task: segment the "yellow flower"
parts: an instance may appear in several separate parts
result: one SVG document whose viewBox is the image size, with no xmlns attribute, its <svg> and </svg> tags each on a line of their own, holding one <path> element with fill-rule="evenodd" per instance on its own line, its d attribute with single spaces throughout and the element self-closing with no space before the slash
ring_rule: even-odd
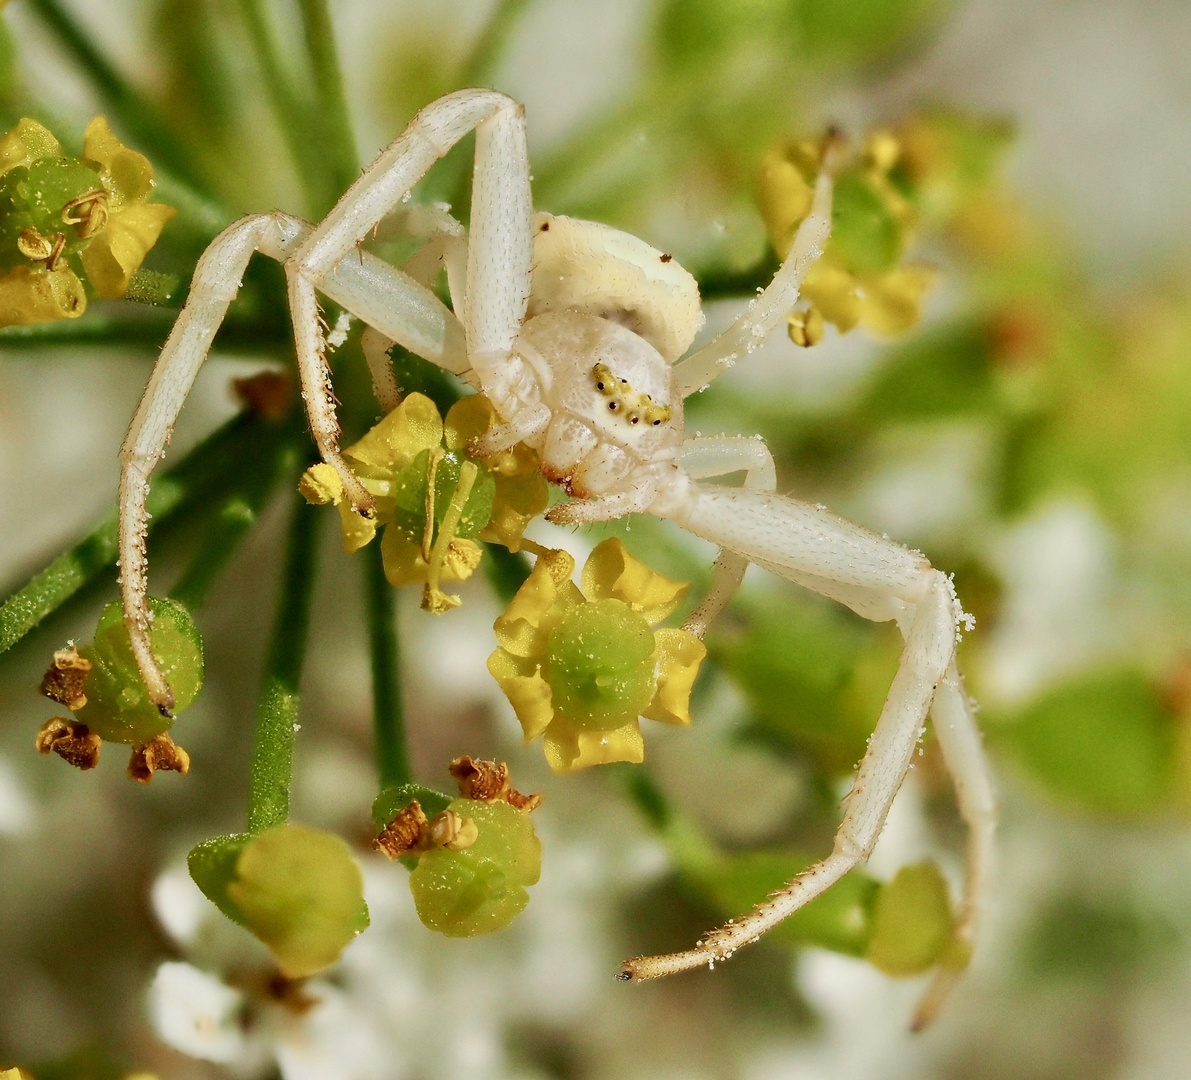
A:
<svg viewBox="0 0 1191 1080">
<path fill-rule="evenodd" d="M 430 398 L 413 393 L 342 455 L 378 504 L 375 519 L 364 519 L 352 511 L 336 471 L 325 463 L 313 466 L 304 474 L 299 488 L 308 501 L 339 506 L 345 550 L 351 553 L 371 542 L 379 527 L 385 529 L 381 544 L 386 577 L 395 586 L 425 583 L 424 608 L 441 613 L 459 602 L 441 591 L 439 583 L 465 580 L 475 570 L 483 552 L 478 540 L 499 543 L 517 552 L 527 523 L 546 508 L 549 492 L 533 451 L 522 445 L 478 462 L 465 452 L 468 445 L 492 426 L 495 418 L 491 403 L 480 394 L 462 399 L 450 409 L 444 422 Z"/>
<path fill-rule="evenodd" d="M 801 345 L 814 345 L 822 335 L 812 329 L 819 315 L 845 333 L 859 324 L 880 335 L 903 333 L 919 320 L 923 300 L 936 275 L 925 264 L 902 264 L 902 254 L 912 238 L 916 215 L 910 203 L 889 177 L 901 153 L 897 138 L 887 131 L 871 135 L 859 160 L 836 176 L 832 235 L 824 253 L 806 275 L 800 294 L 813 305 L 813 316 L 798 312 L 791 318 L 791 339 Z M 775 251 L 781 259 L 787 255 L 798 227 L 811 209 L 813 178 L 820 165 L 821 147 L 811 142 L 790 143 L 771 150 L 762 163 L 759 180 L 759 204 Z"/>
<path fill-rule="evenodd" d="M 84 138 L 84 162 L 97 169 L 107 196 L 107 225 L 93 235 L 81 258 L 87 277 L 101 297 L 112 299 L 124 296 L 131 277 L 158 239 L 165 224 L 176 215 L 173 207 L 147 201 L 155 185 L 154 170 L 147 158 L 123 145 L 111 132 L 105 117 L 97 116 L 88 125 Z"/>
<path fill-rule="evenodd" d="M 102 298 L 118 298 L 124 294 L 131 278 L 175 212 L 171 207 L 146 202 L 154 187 L 153 168 L 145 157 L 119 143 L 101 115 L 87 126 L 82 160 L 65 157 L 56 138 L 38 122 L 25 118 L 0 139 L 0 325 L 24 325 L 80 316 L 86 310 L 87 298 L 80 272 Z"/>
<path fill-rule="evenodd" d="M 603 541 L 588 558 L 582 573 L 582 592 L 571 580 L 575 561 L 564 551 L 550 551 L 539 558 L 532 572 L 494 626 L 499 645 L 487 665 L 515 710 L 528 743 L 541 734 L 547 763 L 558 773 L 616 761 L 641 762 L 645 753 L 638 717 L 685 725 L 690 723 L 689 697 L 706 649 L 694 635 L 682 629 L 651 629 L 675 608 L 688 586 L 661 577 L 632 556 L 616 538 Z"/>
</svg>

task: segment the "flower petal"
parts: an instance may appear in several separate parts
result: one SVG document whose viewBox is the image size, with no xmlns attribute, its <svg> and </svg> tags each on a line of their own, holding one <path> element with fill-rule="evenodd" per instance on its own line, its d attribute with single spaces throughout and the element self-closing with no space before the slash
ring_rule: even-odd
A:
<svg viewBox="0 0 1191 1080">
<path fill-rule="evenodd" d="M 830 256 L 823 256 L 808 271 L 801 290 L 801 295 L 817 306 L 826 320 L 845 333 L 854 328 L 860 320 L 862 303 L 854 278 L 843 268 L 830 262 Z"/>
<path fill-rule="evenodd" d="M 345 553 L 351 554 L 367 545 L 376 535 L 378 524 L 376 518 L 365 518 L 353 509 L 349 500 L 341 498 L 336 504 L 339 512 Z"/>
<path fill-rule="evenodd" d="M 539 665 L 534 665 L 530 674 L 525 673 L 529 665 L 500 647 L 490 655 L 487 667 L 510 702 L 522 726 L 526 742 L 530 742 L 546 731 L 554 716 L 551 689 L 542 676 Z"/>
<path fill-rule="evenodd" d="M 703 642 L 686 630 L 663 628 L 654 632 L 656 646 L 656 674 L 657 682 L 654 698 L 642 714 L 646 718 L 673 724 L 689 725 L 691 721 L 689 705 L 692 688 L 707 650 Z"/>
<path fill-rule="evenodd" d="M 27 325 L 80 317 L 86 309 L 87 302 L 82 283 L 72 270 L 65 266 L 51 272 L 43 266 L 17 265 L 0 278 L 0 326 Z"/>
<path fill-rule="evenodd" d="M 537 467 L 536 455 L 527 448 L 523 448 L 533 459 L 530 472 L 509 474 L 494 471 L 495 493 L 492 514 L 480 537 L 484 540 L 501 544 L 514 552 L 519 551 L 525 529 L 531 520 L 544 512 L 549 502 L 549 486 Z M 519 448 L 515 448 L 498 457 L 509 457 Z M 497 459 L 486 459 L 486 464 L 490 464 Z"/>
<path fill-rule="evenodd" d="M 560 591 L 568 608 L 575 600 L 564 587 L 568 585 L 575 588 L 570 581 L 575 565 L 573 557 L 561 550 L 552 550 L 549 554 L 540 556 L 529 576 L 519 589 L 496 624 L 499 635 L 501 623 L 523 619 L 533 626 L 541 626 L 553 606 L 560 601 Z"/>
<path fill-rule="evenodd" d="M 873 279 L 864 279 L 864 294 L 862 302 L 862 321 L 867 328 L 877 334 L 894 335 L 902 333 L 914 326 L 920 318 L 924 296 L 937 276 L 932 268 L 918 263 L 900 267 Z"/>
<path fill-rule="evenodd" d="M 160 203 L 151 204 L 139 202 L 112 213 L 105 229 L 91 241 L 81 254 L 82 265 L 88 278 L 101 297 L 115 300 L 125 294 L 132 275 L 140 266 L 149 250 L 155 245 L 164 227 L 176 214 L 174 208 Z"/>
<path fill-rule="evenodd" d="M 62 157 L 62 149 L 57 139 L 44 127 L 36 121 L 28 118 L 23 118 L 0 139 L 0 176 L 18 166 L 27 166 L 33 161 L 45 157 Z"/>
<path fill-rule="evenodd" d="M 407 466 L 418 453 L 441 445 L 443 434 L 443 424 L 437 408 L 431 399 L 419 393 L 412 393 L 357 442 L 344 451 L 344 456 L 357 463 L 383 473 L 395 471 Z"/>
<path fill-rule="evenodd" d="M 421 544 L 412 540 L 406 533 L 393 524 L 385 528 L 381 543 L 382 559 L 387 580 L 395 587 L 428 582 L 429 567 L 422 555 Z M 483 549 L 473 541 L 456 537 L 449 544 L 440 574 L 441 582 L 459 582 L 469 578 L 481 561 Z M 345 548 L 347 539 L 345 530 Z"/>
<path fill-rule="evenodd" d="M 448 450 L 466 450 L 469 443 L 486 433 L 495 419 L 495 412 L 488 398 L 480 393 L 462 398 L 451 407 L 444 420 L 444 440 Z"/>
<path fill-rule="evenodd" d="M 543 748 L 547 763 L 555 773 L 563 774 L 596 765 L 622 761 L 640 763 L 644 758 L 644 746 L 638 721 L 634 719 L 623 727 L 609 731 L 582 731 L 563 718 L 556 717 L 544 733 Z"/>
<path fill-rule="evenodd" d="M 105 117 L 99 114 L 89 123 L 84 135 L 84 161 L 98 167 L 112 200 L 112 210 L 117 211 L 126 204 L 146 201 L 154 186 L 154 173 L 152 165 L 145 156 L 125 146 L 112 132 Z"/>
<path fill-rule="evenodd" d="M 595 548 L 585 564 L 582 575 L 583 590 L 588 599 L 616 599 L 625 602 L 636 612 L 644 616 L 651 625 L 659 621 L 672 612 L 688 589 L 688 584 L 675 582 L 655 572 L 633 556 L 618 538 L 613 537 L 604 541 Z"/>
</svg>

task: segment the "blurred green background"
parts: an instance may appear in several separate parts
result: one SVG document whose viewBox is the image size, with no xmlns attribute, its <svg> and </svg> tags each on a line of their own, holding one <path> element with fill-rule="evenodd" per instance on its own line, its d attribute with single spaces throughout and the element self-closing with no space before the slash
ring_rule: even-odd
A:
<svg viewBox="0 0 1191 1080">
<path fill-rule="evenodd" d="M 1191 1056 L 1191 832 L 1191 187 L 1191 10 L 1179 2 L 833 0 L 347 0 L 329 5 L 350 115 L 322 111 L 300 0 L 11 0 L 0 39 L 0 122 L 35 116 L 74 150 L 95 111 L 158 167 L 160 198 L 181 210 L 145 264 L 183 287 L 200 250 L 236 214 L 278 207 L 313 218 L 425 103 L 461 85 L 494 85 L 526 103 L 538 207 L 616 224 L 670 253 L 701 280 L 711 332 L 725 325 L 776 266 L 756 197 L 761 162 L 774 147 L 837 123 L 856 139 L 886 128 L 917 152 L 911 256 L 938 270 L 918 325 L 894 340 L 854 330 L 803 352 L 781 336 L 688 404 L 690 432 L 763 435 L 777 458 L 780 490 L 830 507 L 921 550 L 950 573 L 977 626 L 959 650 L 998 780 L 1003 813 L 998 869 L 972 968 L 938 1025 L 918 1037 L 905 1029 L 921 979 L 890 977 L 899 961 L 867 955 L 875 890 L 926 859 L 920 904 L 939 903 L 938 875 L 957 887 L 964 842 L 949 783 L 929 734 L 866 875 L 849 880 L 821 916 L 787 928 L 717 969 L 635 988 L 611 981 L 623 956 L 684 946 L 828 848 L 841 797 L 897 663 L 897 634 L 755 571 L 710 643 L 690 731 L 650 729 L 642 774 L 615 767 L 553 778 L 483 667 L 501 601 L 478 575 L 458 611 L 434 620 L 407 589 L 398 599 L 407 717 L 417 778 L 441 786 L 446 762 L 460 752 L 508 760 L 521 790 L 542 791 L 543 878 L 515 927 L 488 939 L 445 941 L 418 924 L 402 870 L 367 851 L 374 781 L 362 566 L 341 553 L 326 515 L 297 749 L 294 818 L 344 834 L 362 862 L 373 921 L 305 1010 L 268 987 L 260 948 L 189 891 L 182 860 L 193 843 L 242 827 L 251 727 L 290 500 L 269 500 L 197 614 L 207 647 L 207 686 L 174 731 L 195 759 L 191 776 L 131 785 L 113 754 L 87 775 L 33 752 L 33 735 L 54 707 L 34 692 L 53 649 L 88 634 L 116 586 L 108 572 L 0 658 L 0 1059 L 45 1077 L 202 1076 L 521 1078 L 1132 1080 L 1185 1077 Z M 99 300 L 78 323 L 0 331 L 0 576 L 6 595 L 113 509 L 119 441 L 174 310 Z M 289 361 L 279 270 L 256 263 L 184 414 L 167 465 L 236 411 L 230 379 Z M 206 1062 L 166 1046 L 186 1044 L 147 993 L 161 963 L 183 961 L 236 989 L 227 1038 Z M 538 523 L 533 538 L 583 554 L 611 530 L 652 567 L 704 587 L 711 549 L 650 519 L 576 533 Z M 152 542 L 154 581 L 175 582 L 220 504 L 210 491 Z M 416 197 L 466 210 L 470 139 L 438 165 Z M 348 432 L 370 416 L 349 345 L 341 363 Z"/>
</svg>

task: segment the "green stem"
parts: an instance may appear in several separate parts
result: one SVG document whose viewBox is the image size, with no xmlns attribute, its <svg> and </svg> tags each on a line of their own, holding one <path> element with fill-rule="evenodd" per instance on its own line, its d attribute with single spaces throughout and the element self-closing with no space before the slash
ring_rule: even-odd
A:
<svg viewBox="0 0 1191 1080">
<path fill-rule="evenodd" d="M 157 112 L 131 84 L 124 79 L 95 45 L 81 26 L 70 17 L 57 0 L 29 0 L 29 4 L 65 48 L 103 97 L 140 148 L 146 151 L 156 164 L 168 170 L 199 192 L 207 191 L 202 176 L 183 143 L 179 141 Z"/>
<path fill-rule="evenodd" d="M 307 49 L 313 73 L 316 96 L 315 113 L 320 129 L 319 145 L 322 153 L 329 162 L 337 193 L 342 194 L 358 177 L 360 169 L 335 41 L 333 26 L 325 0 L 299 0 Z"/>
<path fill-rule="evenodd" d="M 375 751 L 381 789 L 409 784 L 413 780 L 405 732 L 400 669 L 400 654 L 394 603 L 396 592 L 385 577 L 380 542 L 375 542 L 364 548 L 364 580 L 371 654 Z"/>
<path fill-rule="evenodd" d="M 273 440 L 284 438 L 285 429 L 242 414 L 213 433 L 173 469 L 153 481 L 147 503 L 154 531 L 184 507 L 197 503 L 226 486 L 226 479 L 244 468 L 244 461 L 259 457 Z M 54 559 L 0 605 L 0 654 L 13 646 L 44 619 L 116 562 L 117 550 L 117 525 L 115 516 L 107 518 L 80 541 Z"/>
<path fill-rule="evenodd" d="M 203 536 L 188 565 L 170 591 L 170 596 L 181 602 L 192 612 L 199 609 L 230 559 L 251 530 L 268 500 L 284 477 L 296 471 L 300 453 L 298 441 L 294 439 L 277 443 L 271 450 L 255 457 L 250 468 L 243 470 L 240 483 L 221 498 L 208 516 Z"/>
<path fill-rule="evenodd" d="M 274 628 L 259 702 L 253 744 L 247 830 L 254 834 L 284 823 L 288 816 L 293 747 L 297 726 L 300 679 L 304 663 L 317 549 L 319 510 L 299 499 L 291 521 Z"/>
</svg>

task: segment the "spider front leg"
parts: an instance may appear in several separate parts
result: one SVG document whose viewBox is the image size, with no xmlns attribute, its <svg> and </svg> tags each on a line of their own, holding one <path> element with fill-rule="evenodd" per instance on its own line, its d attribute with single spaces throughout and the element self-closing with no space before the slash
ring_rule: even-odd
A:
<svg viewBox="0 0 1191 1080">
<path fill-rule="evenodd" d="M 932 702 L 946 762 L 955 775 L 961 810 L 970 827 L 966 891 L 955 933 L 962 944 L 970 942 L 988 877 L 995 817 L 992 787 L 976 727 L 956 672 L 954 655 L 959 608 L 949 579 L 931 567 L 924 557 L 819 508 L 758 492 L 701 490 L 665 513 L 686 528 L 784 577 L 847 604 L 865 617 L 879 621 L 895 618 L 906 640 L 900 664 L 849 795 L 832 852 L 747 915 L 712 932 L 693 949 L 669 955 L 633 958 L 624 965 L 623 978 L 643 981 L 725 959 L 819 895 L 870 855 L 908 769 Z M 923 1001 L 915 1022 L 924 1024 L 933 1016 L 958 975 L 958 968 L 940 972 Z"/>
<path fill-rule="evenodd" d="M 532 199 L 523 107 L 503 94 L 486 90 L 464 90 L 445 96 L 422 110 L 403 135 L 365 172 L 286 263 L 300 368 L 318 369 L 321 340 L 314 290 L 325 290 L 325 282 L 369 234 L 393 210 L 436 161 L 473 128 L 477 135 L 462 318 L 468 361 L 503 422 L 511 421 L 521 404 L 510 381 L 509 357 L 525 315 L 531 284 L 532 248 Z"/>
<path fill-rule="evenodd" d="M 169 443 L 175 421 L 239 285 L 250 258 L 256 251 L 283 262 L 310 233 L 311 227 L 297 218 L 277 213 L 246 218 L 229 227 L 213 241 L 196 266 L 190 294 L 160 354 L 121 449 L 118 544 L 125 623 L 139 671 L 153 702 L 166 714 L 173 707 L 173 696 L 149 648 L 145 537 L 147 521 L 145 509 L 150 475 Z M 364 252 L 356 259 L 344 260 L 322 284 L 326 295 L 418 355 L 451 370 L 466 370 L 467 362 L 462 328 L 451 312 L 431 292 L 395 268 Z M 316 441 L 337 455 L 333 402 L 329 402 L 324 369 L 318 369 L 312 386 L 308 369 L 303 371 L 303 392 Z M 367 506 L 371 498 L 344 464 L 340 475 L 361 506 Z"/>
</svg>

